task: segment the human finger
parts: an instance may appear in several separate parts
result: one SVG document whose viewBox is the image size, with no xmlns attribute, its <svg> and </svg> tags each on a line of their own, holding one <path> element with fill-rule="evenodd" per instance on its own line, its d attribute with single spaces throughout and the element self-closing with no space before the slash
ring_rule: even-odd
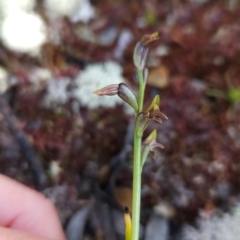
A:
<svg viewBox="0 0 240 240">
<path fill-rule="evenodd" d="M 21 231 L 13 229 L 8 228 L 0 227 L 0 239 L 15 240 L 53 240 L 53 239 L 42 237 L 41 237 L 34 235 Z"/>
<path fill-rule="evenodd" d="M 38 192 L 27 187 L 5 176 L 0 174 L 0 226 L 12 228 L 28 232 L 39 236 L 46 237 L 59 240 L 65 240 L 64 234 L 60 223 L 58 217 L 58 215 L 54 206 L 48 199 Z"/>
</svg>

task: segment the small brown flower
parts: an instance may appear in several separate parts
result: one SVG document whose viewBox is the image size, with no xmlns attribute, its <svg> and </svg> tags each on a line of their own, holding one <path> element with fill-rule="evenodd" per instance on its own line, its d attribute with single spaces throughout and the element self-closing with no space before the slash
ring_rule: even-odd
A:
<svg viewBox="0 0 240 240">
<path fill-rule="evenodd" d="M 156 141 L 157 137 L 157 131 L 155 130 L 153 130 L 150 134 L 145 140 L 143 143 L 142 148 L 142 158 L 141 163 L 142 161 L 142 166 L 143 166 L 149 154 L 150 153 L 153 158 L 156 159 L 156 151 L 155 153 L 156 148 L 164 148 L 164 146 Z"/>
<path fill-rule="evenodd" d="M 117 94 L 118 93 L 119 85 L 120 84 L 112 84 L 110 85 L 109 85 L 103 88 L 97 90 L 92 93 L 99 95 L 97 96 L 113 96 Z"/>
<path fill-rule="evenodd" d="M 150 120 L 154 120 L 160 123 L 162 123 L 162 118 L 168 119 L 166 115 L 161 112 L 159 107 L 160 103 L 160 99 L 159 95 L 156 95 L 152 102 L 149 106 L 143 113 L 146 118 Z"/>
<path fill-rule="evenodd" d="M 117 95 L 131 106 L 132 106 L 135 112 L 137 113 L 138 111 L 138 104 L 137 99 L 134 93 L 128 85 L 124 83 L 119 83 L 121 84 L 113 84 L 97 90 L 92 93 L 94 93 L 100 96 L 110 96 Z"/>
<path fill-rule="evenodd" d="M 158 110 L 156 112 L 155 110 L 153 111 L 144 112 L 144 116 L 146 117 L 150 120 L 154 120 L 160 123 L 162 123 L 162 118 L 168 119 L 167 116 Z"/>
<path fill-rule="evenodd" d="M 160 33 L 156 32 L 155 33 L 143 36 L 141 40 L 141 44 L 146 47 L 149 47 L 150 46 L 159 39 L 159 34 Z"/>
<path fill-rule="evenodd" d="M 160 99 L 159 95 L 156 95 L 151 103 L 148 108 L 144 111 L 138 114 L 138 116 L 136 120 L 136 124 L 138 131 L 137 129 L 138 136 L 142 136 L 143 133 L 149 124 L 151 120 L 154 120 L 160 123 L 162 123 L 162 118 L 167 119 L 168 119 L 166 115 L 161 112 L 159 107 L 160 103 Z"/>
</svg>

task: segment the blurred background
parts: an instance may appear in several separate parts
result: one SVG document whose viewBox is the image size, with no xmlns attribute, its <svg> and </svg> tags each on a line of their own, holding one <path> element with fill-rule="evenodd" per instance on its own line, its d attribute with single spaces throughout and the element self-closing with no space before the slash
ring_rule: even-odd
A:
<svg viewBox="0 0 240 240">
<path fill-rule="evenodd" d="M 40 191 L 53 201 L 58 210 L 60 218 L 69 240 L 124 240 L 123 205 L 131 208 L 133 111 L 117 97 L 97 97 L 92 91 L 110 84 L 124 82 L 136 90 L 137 84 L 133 78 L 132 54 L 135 45 L 143 35 L 159 31 L 159 41 L 150 50 L 148 62 L 149 74 L 145 98 L 147 106 L 156 94 L 161 95 L 161 111 L 170 118 L 161 124 L 151 123 L 145 135 L 155 128 L 158 130 L 158 142 L 166 147 L 158 152 L 156 160 L 149 158 L 143 170 L 141 221 L 141 240 L 239 240 L 240 208 L 238 204 L 240 196 L 240 9 L 240 0 L 171 0 L 121 0 L 0 0 L 0 172 Z"/>
</svg>

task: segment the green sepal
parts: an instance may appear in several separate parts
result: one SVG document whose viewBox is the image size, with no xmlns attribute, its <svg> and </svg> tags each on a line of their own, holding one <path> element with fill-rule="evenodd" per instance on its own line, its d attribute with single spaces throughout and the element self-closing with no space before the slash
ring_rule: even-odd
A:
<svg viewBox="0 0 240 240">
<path fill-rule="evenodd" d="M 136 125 L 137 133 L 138 137 L 142 137 L 144 131 L 147 127 L 149 124 L 150 120 L 145 116 L 143 112 L 142 112 L 138 114 L 135 125 Z"/>
<path fill-rule="evenodd" d="M 120 83 L 119 85 L 118 92 L 118 96 L 121 98 L 131 106 L 132 106 L 136 114 L 138 113 L 138 102 L 136 97 L 134 93 L 127 84 L 123 83 Z"/>
<path fill-rule="evenodd" d="M 141 42 L 138 42 L 135 47 L 133 55 L 133 60 L 135 67 L 139 70 L 143 70 L 145 67 L 147 59 L 148 51 L 148 47 L 144 46 Z"/>
<path fill-rule="evenodd" d="M 146 112 L 151 111 L 155 111 L 159 110 L 160 102 L 160 96 L 158 95 L 156 95 L 149 106 L 146 110 Z"/>
</svg>

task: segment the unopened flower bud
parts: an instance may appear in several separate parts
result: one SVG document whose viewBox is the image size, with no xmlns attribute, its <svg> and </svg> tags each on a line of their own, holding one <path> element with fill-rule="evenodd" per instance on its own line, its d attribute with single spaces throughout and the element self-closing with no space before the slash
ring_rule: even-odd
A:
<svg viewBox="0 0 240 240">
<path fill-rule="evenodd" d="M 154 33 L 149 35 L 145 35 L 141 40 L 141 41 L 136 44 L 133 55 L 133 61 L 135 66 L 138 70 L 142 70 L 145 68 L 147 59 L 148 51 L 151 44 L 155 42 L 159 39 L 159 35 L 158 32 L 156 32 Z"/>
<path fill-rule="evenodd" d="M 120 83 L 119 85 L 118 92 L 118 96 L 121 98 L 131 106 L 132 106 L 136 113 L 138 112 L 138 104 L 137 99 L 135 95 L 131 89 L 124 83 Z"/>
<path fill-rule="evenodd" d="M 138 42 L 135 47 L 133 55 L 133 60 L 135 67 L 139 70 L 143 70 L 145 67 L 147 59 L 148 51 L 148 47 L 144 46 L 141 42 Z"/>
<path fill-rule="evenodd" d="M 113 84 L 97 90 L 93 92 L 96 94 L 100 96 L 112 96 L 118 94 L 119 97 L 121 98 L 131 106 L 132 106 L 136 114 L 137 112 L 138 114 L 138 102 L 136 97 L 133 91 L 125 83 L 122 83 L 118 84 Z"/>
</svg>

